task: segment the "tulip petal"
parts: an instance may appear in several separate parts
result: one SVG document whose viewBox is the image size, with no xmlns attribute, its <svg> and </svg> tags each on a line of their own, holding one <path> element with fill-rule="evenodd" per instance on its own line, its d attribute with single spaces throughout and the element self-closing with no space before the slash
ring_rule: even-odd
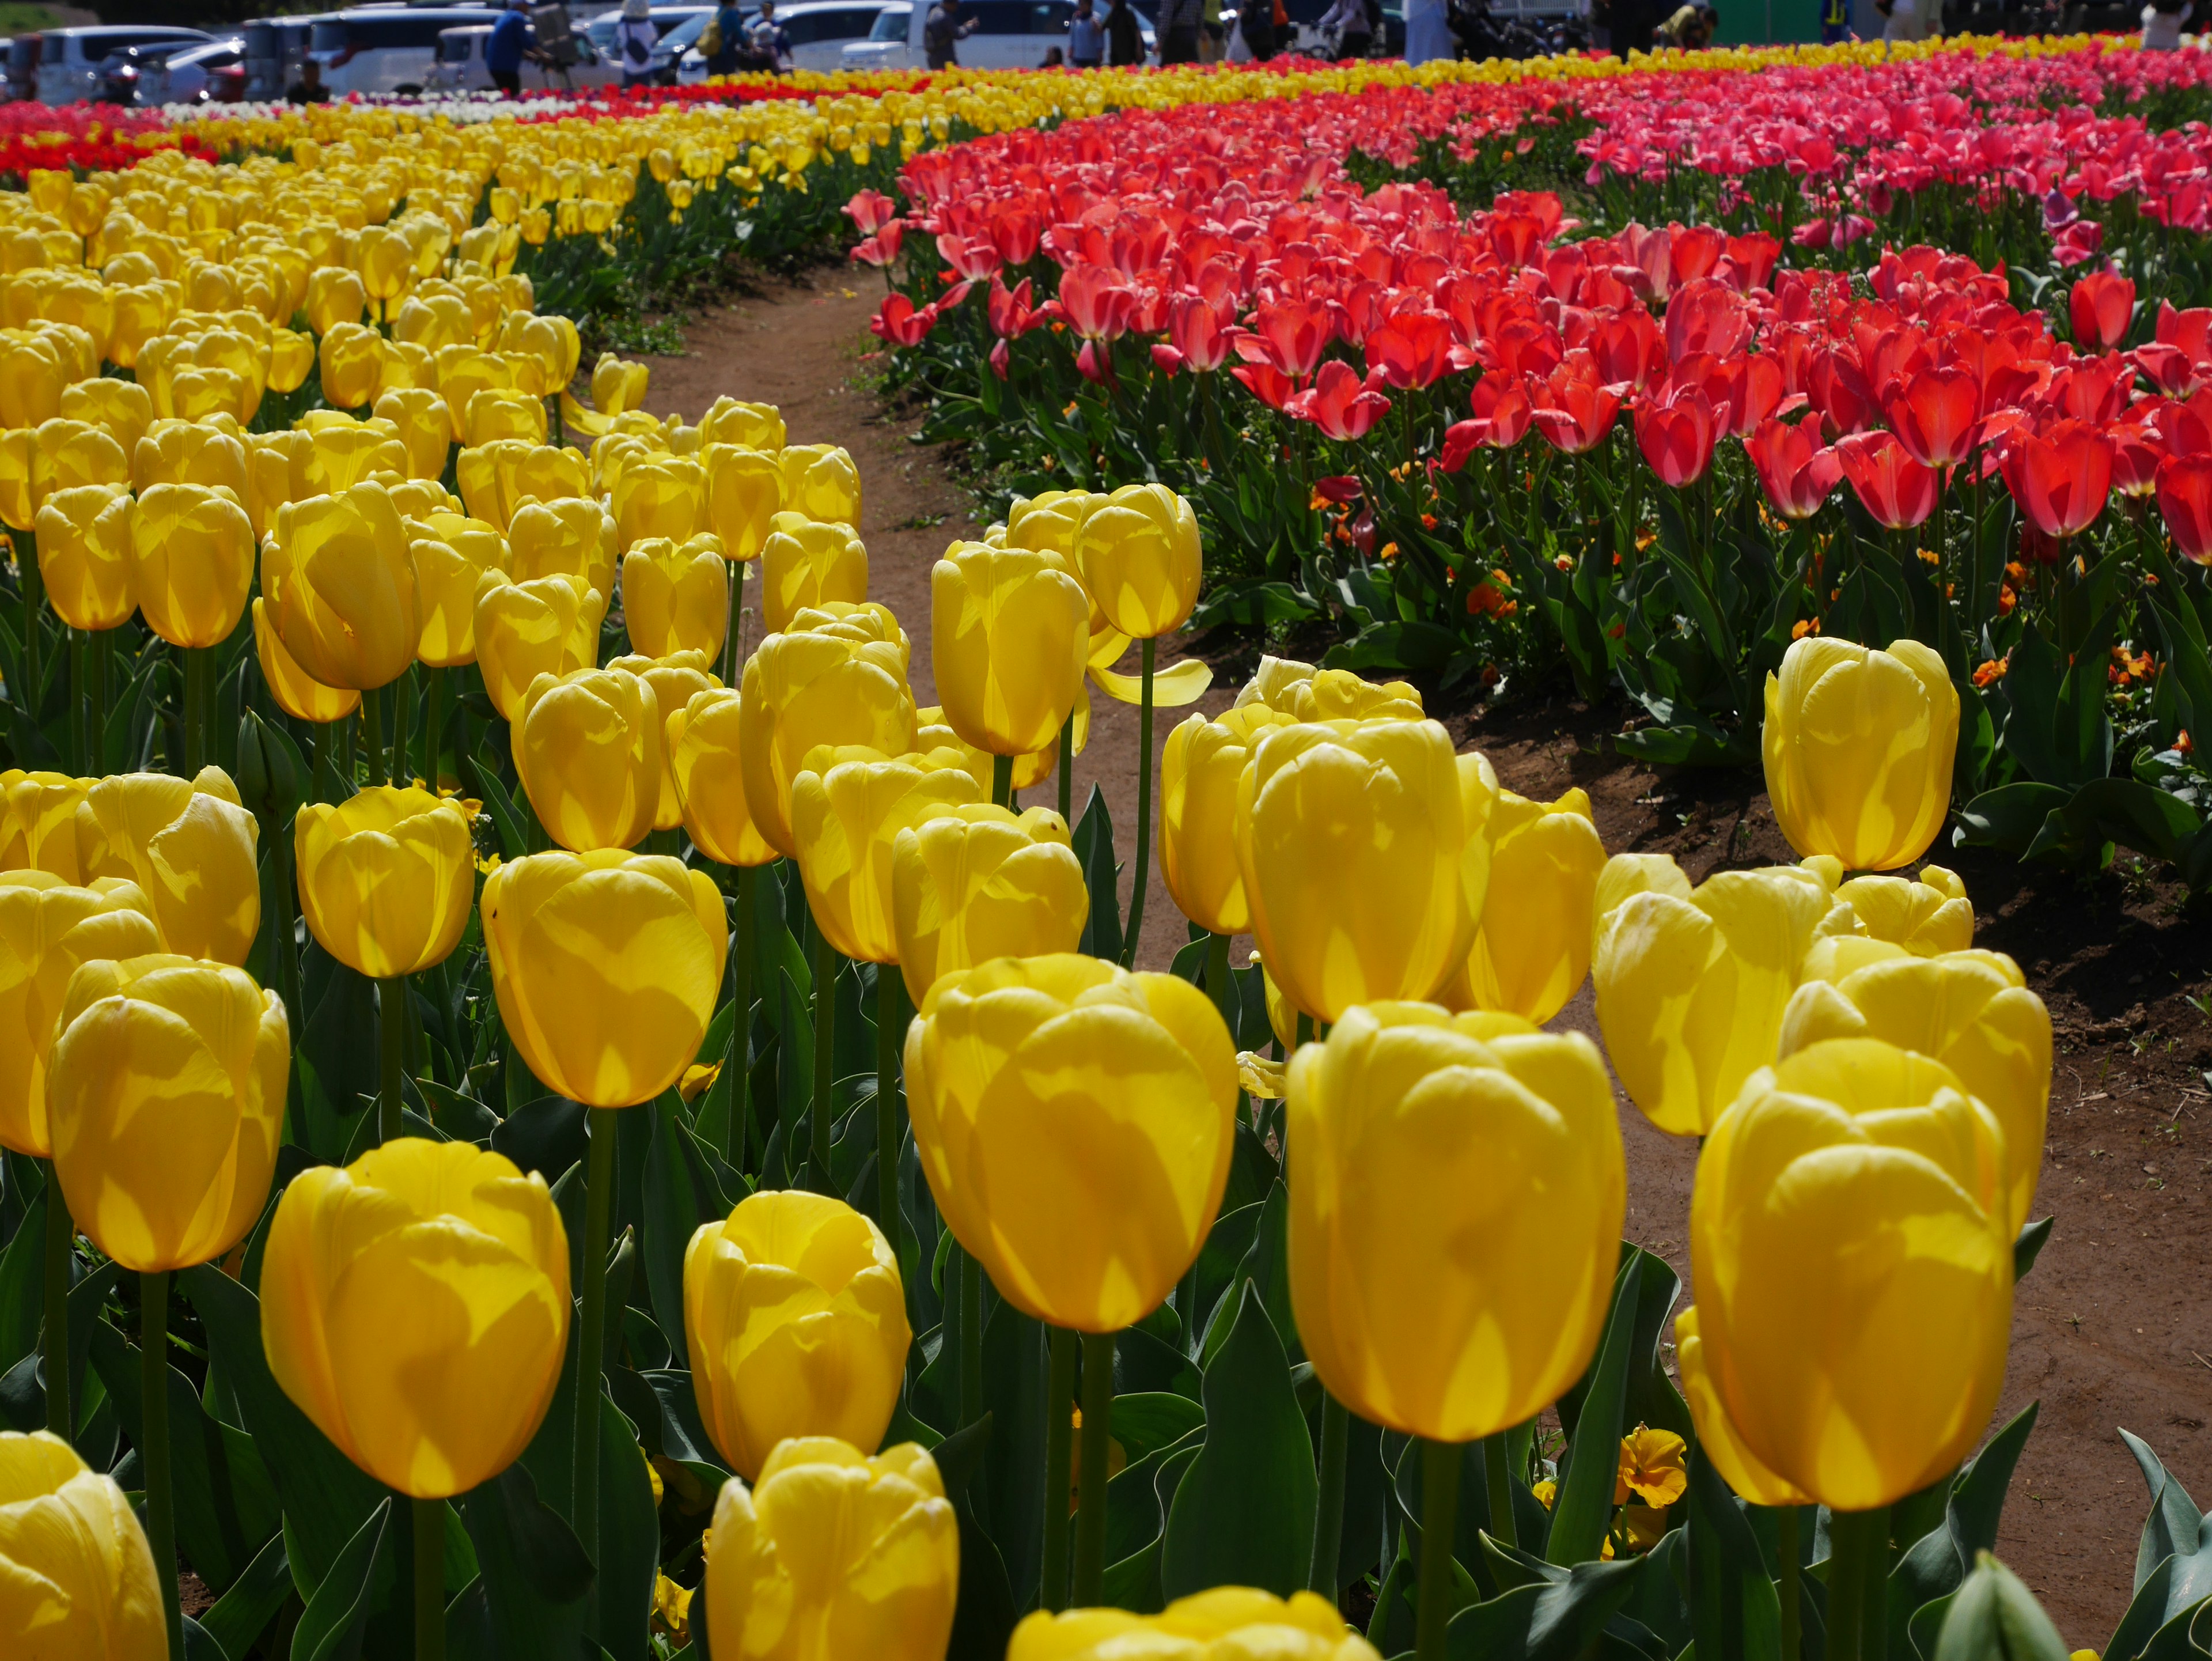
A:
<svg viewBox="0 0 2212 1661">
<path fill-rule="evenodd" d="M 1213 673 L 1211 665 L 1191 659 L 1155 672 L 1152 679 L 1152 701 L 1155 708 L 1181 708 L 1195 702 L 1212 684 Z M 1088 672 L 1092 681 L 1112 699 L 1133 706 L 1141 703 L 1143 684 L 1142 676 L 1127 676 L 1093 663 Z"/>
</svg>

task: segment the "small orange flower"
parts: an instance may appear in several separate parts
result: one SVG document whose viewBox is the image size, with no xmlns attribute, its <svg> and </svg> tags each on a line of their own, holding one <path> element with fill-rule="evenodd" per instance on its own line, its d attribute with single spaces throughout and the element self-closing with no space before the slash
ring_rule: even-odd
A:
<svg viewBox="0 0 2212 1661">
<path fill-rule="evenodd" d="M 1651 1507 L 1662 1509 L 1686 1494 L 1687 1478 L 1684 1462 L 1686 1451 L 1685 1439 L 1669 1431 L 1640 1427 L 1622 1439 L 1614 1504 L 1626 1504 L 1632 1494 Z"/>
<path fill-rule="evenodd" d="M 2008 653 L 2006 658 L 1984 661 L 1973 671 L 1972 679 L 1977 689 L 1984 689 L 2006 675 L 2008 666 Z"/>
</svg>

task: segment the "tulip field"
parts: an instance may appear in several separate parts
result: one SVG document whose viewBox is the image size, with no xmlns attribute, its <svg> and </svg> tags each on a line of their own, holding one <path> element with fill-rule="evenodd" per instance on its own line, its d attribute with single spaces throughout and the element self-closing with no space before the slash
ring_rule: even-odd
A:
<svg viewBox="0 0 2212 1661">
<path fill-rule="evenodd" d="M 7 116 L 0 143 L 0 1657 L 9 1661 L 2067 1661 L 2068 1640 L 1994 1548 L 2039 1409 L 1999 1414 L 2015 1317 L 2055 1220 L 2037 1206 L 2060 1037 L 2021 964 L 1980 947 L 1972 873 L 2011 858 L 2212 887 L 2212 807 L 2188 733 L 2212 696 L 2212 70 L 2081 40 L 1553 63 L 743 79 L 661 95 Z M 693 419 L 651 413 L 653 345 L 733 277 L 835 260 L 872 284 L 880 378 L 988 508 L 896 613 L 861 531 L 871 470 L 736 383 Z M 1622 717 L 1606 741 L 1639 765 L 1758 776 L 1789 858 L 1701 867 L 1602 837 L 1589 794 L 1523 797 L 1438 717 L 1564 694 Z M 2150 1425 L 2127 1438 L 2148 1503 L 2106 1661 L 2212 1658 L 2212 1523 Z M 1630 1240 L 1626 1111 L 1695 1158 L 1688 1276 Z M 1073 775 L 1126 746 L 1134 817 Z M 1219 687 L 1201 630 L 1255 666 Z"/>
</svg>

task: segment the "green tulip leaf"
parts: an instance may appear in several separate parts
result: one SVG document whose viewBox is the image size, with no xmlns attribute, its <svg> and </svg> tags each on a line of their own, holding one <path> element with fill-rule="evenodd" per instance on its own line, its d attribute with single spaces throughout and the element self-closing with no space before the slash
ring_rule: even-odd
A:
<svg viewBox="0 0 2212 1661">
<path fill-rule="evenodd" d="M 978 1523 L 965 1492 L 953 1505 L 959 1530 L 959 1576 L 952 1632 L 945 1653 L 945 1661 L 1002 1661 L 1018 1614 L 999 1548 Z"/>
<path fill-rule="evenodd" d="M 46 1196 L 42 1191 L 31 1200 L 0 1258 L 0 1374 L 37 1349 L 43 1318 Z"/>
<path fill-rule="evenodd" d="M 1172 1445 L 1205 1426 L 1205 1411 L 1200 1404 L 1186 1396 L 1171 1392 L 1139 1392 L 1118 1395 L 1113 1406 L 1113 1439 L 1121 1443 L 1132 1465 L 1156 1451 Z"/>
<path fill-rule="evenodd" d="M 2051 1237 L 2055 1222 L 2055 1217 L 2047 1216 L 2025 1224 L 2016 1238 L 2014 1248 L 2014 1276 L 2015 1284 L 2025 1279 L 2035 1265 L 2040 1253 Z"/>
<path fill-rule="evenodd" d="M 1118 961 L 1123 943 L 1119 904 L 1118 875 L 1111 814 L 1102 790 L 1096 784 L 1072 835 L 1071 846 L 1084 873 L 1091 903 L 1079 950 L 1086 955 Z"/>
<path fill-rule="evenodd" d="M 1250 1243 L 1231 1284 L 1256 1287 L 1263 1306 L 1273 1323 L 1288 1355 L 1295 1361 L 1303 1357 L 1290 1299 L 1287 1241 L 1288 1185 L 1278 1180 L 1268 1190 Z M 1200 1353 L 1200 1366 L 1208 1367 L 1227 1338 L 1238 1311 L 1224 1299 L 1216 1304 Z"/>
<path fill-rule="evenodd" d="M 1951 1602 L 1936 1640 L 1932 1661 L 2066 1661 L 2069 1652 L 2052 1623 L 2024 1584 L 1985 1549 L 1977 1555 L 1976 1566 Z"/>
<path fill-rule="evenodd" d="M 522 818 L 514 801 L 495 775 L 474 756 L 466 758 L 479 796 L 491 817 L 499 838 L 501 855 L 507 861 L 518 860 L 529 854 L 529 841 Z"/>
<path fill-rule="evenodd" d="M 576 1653 L 582 1641 L 586 1595 L 594 1579 L 593 1567 L 567 1521 L 541 1500 L 529 1470 L 520 1463 L 464 1497 L 461 1503 L 482 1572 L 475 1590 L 486 1603 L 483 1617 L 501 1659 Z"/>
<path fill-rule="evenodd" d="M 2152 1506 L 2140 1537 L 2133 1585 L 2139 1590 L 2161 1561 L 2174 1555 L 2189 1555 L 2202 1536 L 2212 1533 L 2199 1517 L 2197 1506 L 2179 1480 L 2170 1474 L 2157 1454 L 2143 1440 L 2123 1427 L 2118 1433 L 2137 1463 L 2151 1494 Z"/>
<path fill-rule="evenodd" d="M 200 1624 L 228 1656 L 245 1657 L 295 1591 L 281 1530 L 260 1551 L 216 1602 L 201 1615 Z"/>
<path fill-rule="evenodd" d="M 678 1368 L 690 1368 L 683 1295 L 684 1256 L 697 1228 L 709 1222 L 720 1223 L 729 1213 L 730 1202 L 684 1125 L 679 1098 L 670 1090 L 649 1105 L 651 1141 L 643 1171 L 644 1219 L 642 1251 L 647 1291 L 657 1321 Z"/>
<path fill-rule="evenodd" d="M 1742 1505 L 1693 1444 L 1687 1458 L 1687 1597 L 1694 1646 L 1702 1661 L 1762 1661 L 1778 1653 L 1780 1609 L 1778 1596 L 1765 1556 Z M 1817 1584 L 1808 1579 L 1801 1590 L 1811 1592 Z"/>
<path fill-rule="evenodd" d="M 1260 1587 L 1285 1597 L 1303 1585 L 1311 1555 L 1318 1490 L 1311 1439 L 1291 1382 L 1289 1361 L 1256 1286 L 1247 1281 L 1227 1336 L 1205 1372 L 1207 1436 L 1169 1507 L 1161 1560 L 1162 1591 L 1169 1600 L 1223 1584 Z"/>
<path fill-rule="evenodd" d="M 1580 1563 L 1557 1579 L 1520 1585 L 1495 1599 L 1466 1607 L 1452 1617 L 1448 1628 L 1447 1653 L 1452 1661 L 1493 1661 L 1511 1656 L 1523 1661 L 1572 1661 L 1594 1643 L 1629 1597 L 1647 1564 L 1641 1557 L 1615 1561 Z"/>
<path fill-rule="evenodd" d="M 1018 1608 L 1034 1603 L 1040 1579 L 1045 1493 L 1044 1447 L 1050 1415 L 1048 1335 L 1045 1327 L 1002 1299 L 984 1326 L 982 1378 L 984 1416 L 998 1426 L 982 1464 L 981 1495 L 991 1534 L 997 1543 Z M 1114 1430 L 1120 1435 L 1120 1410 L 1116 1402 Z"/>
<path fill-rule="evenodd" d="M 1561 1472 L 1546 1556 L 1553 1564 L 1564 1566 L 1598 1558 L 1611 1519 L 1631 1371 L 1633 1364 L 1642 1273 L 1646 1255 L 1639 1251 L 1628 1257 L 1617 1279 L 1610 1313 Z"/>
<path fill-rule="evenodd" d="M 1680 1278 L 1664 1260 L 1638 1247 L 1629 1247 L 1639 1263 L 1637 1309 L 1623 1430 L 1638 1424 L 1668 1430 L 1689 1440 L 1695 1433 L 1686 1402 L 1666 1372 L 1660 1345 L 1681 1288 Z"/>
<path fill-rule="evenodd" d="M 373 1609 L 389 1600 L 399 1579 L 394 1548 L 393 1502 L 389 1495 L 380 1500 L 323 1573 L 295 1630 L 291 1654 L 295 1661 L 347 1661 L 359 1654 Z"/>
</svg>

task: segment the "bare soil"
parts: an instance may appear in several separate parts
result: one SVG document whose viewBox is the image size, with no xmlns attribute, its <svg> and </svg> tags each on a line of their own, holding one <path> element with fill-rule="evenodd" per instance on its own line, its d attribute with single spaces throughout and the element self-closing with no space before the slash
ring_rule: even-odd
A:
<svg viewBox="0 0 2212 1661">
<path fill-rule="evenodd" d="M 2115 871 L 2089 880 L 1967 850 L 1937 855 L 1966 880 L 1978 911 L 1977 944 L 2012 954 L 2051 1009 L 2057 1060 L 2036 1215 L 2056 1215 L 2053 1236 L 2019 1293 L 2000 1424 L 2033 1400 L 2041 1414 L 2014 1483 L 1998 1552 L 2037 1591 L 2071 1646 L 2102 1647 L 2126 1605 L 2147 1494 L 2117 1427 L 2148 1439 L 2202 1504 L 2212 1500 L 2212 999 L 2204 1001 L 2212 953 L 2206 910 L 2127 855 Z M 649 408 L 695 419 L 721 393 L 778 404 L 794 441 L 838 441 L 855 456 L 864 483 L 863 534 L 871 555 L 872 592 L 908 624 L 917 699 L 934 703 L 928 634 L 928 569 L 951 541 L 981 533 L 945 457 L 915 444 L 870 385 L 877 344 L 865 326 L 879 296 L 873 274 L 830 272 L 799 285 L 778 285 L 694 319 L 684 357 L 653 359 Z M 1716 869 L 1791 861 L 1757 775 L 1651 769 L 1620 755 L 1605 740 L 1622 724 L 1620 709 L 1525 700 L 1447 715 L 1456 743 L 1487 751 L 1507 788 L 1546 799 L 1583 787 L 1609 850 L 1672 853 L 1695 881 Z M 1626 1232 L 1690 1279 L 1686 1222 L 1695 1144 L 1656 1132 L 1621 1098 L 1630 1180 Z M 1103 789 L 1116 826 L 1126 909 L 1135 843 L 1138 712 L 1094 695 L 1091 744 L 1075 764 L 1077 806 Z M 1255 641 L 1216 636 L 1164 643 L 1163 663 L 1194 654 L 1214 665 L 1217 682 L 1197 708 L 1224 709 L 1258 657 Z M 1142 961 L 1164 969 L 1186 934 L 1155 873 L 1142 934 Z M 1588 985 L 1555 1024 L 1596 1035 Z M 1153 736 L 1156 749 L 1181 712 L 1162 712 Z"/>
</svg>

